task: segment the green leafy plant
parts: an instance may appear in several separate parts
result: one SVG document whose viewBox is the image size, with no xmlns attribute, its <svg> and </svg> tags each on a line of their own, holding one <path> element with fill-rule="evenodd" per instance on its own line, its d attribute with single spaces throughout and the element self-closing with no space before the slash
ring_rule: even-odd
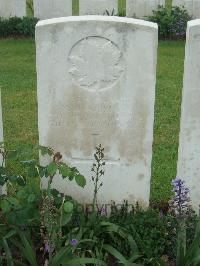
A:
<svg viewBox="0 0 200 266">
<path fill-rule="evenodd" d="M 95 209 L 95 205 L 97 205 L 98 204 L 97 199 L 97 195 L 100 188 L 101 187 L 103 186 L 103 183 L 101 179 L 100 178 L 104 175 L 105 171 L 103 167 L 105 166 L 105 161 L 103 161 L 104 157 L 104 149 L 101 145 L 101 144 L 97 147 L 96 148 L 96 152 L 94 153 L 94 157 L 95 161 L 92 166 L 91 170 L 93 174 L 92 179 L 92 180 L 94 183 L 94 188 L 93 205 L 93 209 Z"/>
<path fill-rule="evenodd" d="M 159 6 L 158 10 L 154 11 L 153 10 L 153 15 L 148 17 L 147 20 L 157 23 L 159 28 L 159 37 L 162 39 L 184 39 L 186 34 L 187 22 L 192 19 L 191 18 L 187 11 L 184 7 L 182 7 L 174 6 L 170 11 L 167 7 Z"/>
<path fill-rule="evenodd" d="M 75 167 L 70 167 L 62 161 L 62 156 L 59 152 L 55 152 L 52 150 L 41 146 L 41 151 L 42 155 L 48 154 L 53 159 L 49 164 L 45 166 L 37 165 L 35 161 L 24 161 L 23 163 L 27 166 L 29 175 L 34 176 L 34 175 L 39 176 L 40 180 L 45 176 L 48 180 L 48 184 L 47 189 L 42 191 L 42 200 L 40 208 L 41 226 L 41 232 L 42 240 L 44 244 L 44 252 L 46 252 L 50 263 L 55 254 L 59 251 L 63 244 L 63 239 L 62 228 L 67 225 L 71 218 L 73 210 L 73 203 L 67 199 L 66 195 L 59 193 L 54 189 L 52 185 L 54 176 L 57 174 L 61 175 L 63 179 L 67 178 L 71 181 L 75 180 L 76 184 L 79 186 L 84 187 L 86 183 L 85 178 L 79 172 Z M 60 204 L 56 203 L 55 199 L 59 194 L 60 200 Z"/>
<path fill-rule="evenodd" d="M 175 195 L 170 202 L 171 211 L 173 212 L 176 218 L 177 222 L 177 247 L 176 266 L 193 266 L 200 265 L 200 222 L 199 217 L 196 227 L 194 238 L 191 244 L 187 246 L 187 229 L 188 225 L 187 222 L 187 218 L 191 216 L 192 212 L 190 207 L 190 203 L 189 190 L 186 186 L 184 181 L 178 178 L 172 180 L 173 190 Z"/>
<path fill-rule="evenodd" d="M 92 210 L 86 209 L 86 214 L 85 212 L 79 213 L 72 219 L 73 226 L 79 219 L 80 222 L 76 228 L 72 226 L 70 233 L 75 240 L 76 238 L 79 244 L 78 246 L 81 254 L 86 255 L 89 251 L 90 256 L 106 261 L 109 266 L 112 260 L 121 265 L 139 265 L 135 262 L 140 258 L 138 251 L 137 245 L 133 238 L 126 229 L 119 225 L 110 222 L 108 217 L 107 212 L 106 206 L 99 207 L 97 198 L 98 196 L 99 189 L 103 186 L 103 182 L 102 178 L 105 172 L 104 149 L 100 143 L 96 148 L 94 155 L 94 162 L 91 169 L 92 173 L 92 180 L 94 184 L 94 192 L 93 197 Z M 118 248 L 120 242 L 124 244 L 122 245 L 127 247 L 128 251 L 126 254 L 121 253 Z"/>
<path fill-rule="evenodd" d="M 14 150 L 6 150 L 3 143 L 0 143 L 0 156 L 1 160 L 0 171 L 0 185 L 1 187 L 5 185 L 10 186 L 10 190 L 11 189 L 15 190 L 12 184 L 15 183 L 21 186 L 23 186 L 27 183 L 26 182 L 22 175 L 19 175 L 10 171 L 11 170 L 6 167 L 5 168 L 5 163 L 6 159 L 12 158 L 16 157 L 16 151 Z M 7 205 L 5 201 L 4 204 L 5 208 L 9 207 L 8 206 L 8 203 Z M 1 197 L 1 192 L 0 195 Z"/>
<path fill-rule="evenodd" d="M 115 11 L 113 8 L 111 12 L 110 13 L 107 9 L 104 14 L 104 15 L 109 16 L 116 16 Z"/>
<path fill-rule="evenodd" d="M 35 235 L 39 236 L 40 240 L 39 244 L 44 256 L 50 265 L 54 259 L 60 257 L 60 250 L 63 248 L 71 250 L 71 246 L 66 247 L 62 245 L 65 241 L 62 231 L 63 227 L 65 227 L 70 220 L 73 212 L 73 201 L 69 199 L 66 195 L 60 193 L 54 189 L 52 185 L 53 179 L 56 174 L 60 174 L 63 179 L 67 178 L 71 181 L 75 181 L 77 185 L 84 187 L 86 183 L 84 176 L 82 176 L 76 168 L 70 167 L 63 162 L 61 154 L 45 147 L 41 147 L 41 154 L 47 154 L 53 159 L 47 166 L 42 166 L 35 160 L 23 161 L 21 162 L 25 168 L 26 177 L 18 176 L 24 179 L 24 187 L 21 189 L 12 185 L 18 179 L 7 173 L 7 169 L 4 165 L 4 162 L 9 153 L 2 148 L 0 151 L 3 158 L 3 161 L 1 169 L 1 184 L 8 186 L 8 194 L 1 196 L 0 213 L 2 219 L 7 226 L 3 228 L 2 238 L 3 240 L 1 245 L 6 252 L 7 261 L 11 261 L 11 255 L 12 253 L 9 248 L 8 239 L 4 237 L 7 235 L 12 236 L 11 245 L 18 249 L 23 257 L 23 260 L 28 260 L 31 265 L 37 265 L 33 261 L 33 246 L 28 238 L 17 228 L 25 227 L 26 231 L 29 226 L 37 226 L 33 230 Z M 46 177 L 48 181 L 48 186 L 40 191 L 40 187 L 41 179 Z M 10 230 L 18 224 L 14 234 L 10 234 Z M 72 252 L 68 259 L 72 262 L 74 258 Z M 20 237 L 20 241 L 16 240 L 16 235 Z M 40 228 L 40 233 L 38 234 L 37 228 Z M 9 186 L 14 187 L 12 190 Z M 34 182 L 36 186 L 32 186 Z M 26 257 L 29 253 L 30 257 Z"/>
<path fill-rule="evenodd" d="M 31 17 L 25 17 L 21 18 L 15 17 L 13 17 L 8 19 L 2 18 L 0 18 L 0 36 L 1 38 L 14 37 L 34 37 L 35 33 L 35 28 L 36 24 L 38 21 L 38 19 Z"/>
<path fill-rule="evenodd" d="M 6 158 L 16 156 L 16 151 L 7 151 L 2 143 L 0 154 L 3 158 L 1 170 L 1 184 L 7 185 L 7 195 L 0 195 L 0 265 L 46 265 L 53 266 L 62 265 L 66 266 L 81 265 L 145 265 L 149 266 L 162 265 L 169 265 L 176 261 L 176 265 L 191 266 L 199 265 L 200 239 L 200 223 L 196 221 L 196 216 L 189 212 L 186 203 L 188 199 L 187 195 L 188 191 L 180 179 L 173 180 L 175 196 L 170 203 L 170 212 L 150 209 L 142 210 L 137 203 L 135 207 L 126 201 L 119 206 L 114 203 L 100 206 L 98 202 L 99 189 L 103 186 L 103 178 L 105 171 L 104 148 L 100 145 L 96 148 L 92 168 L 92 180 L 94 184 L 94 199 L 91 204 L 92 210 L 84 206 L 79 210 L 80 204 L 70 197 L 56 190 L 53 185 L 55 176 L 59 174 L 62 178 L 66 179 L 83 188 L 87 181 L 75 167 L 71 167 L 63 162 L 61 154 L 45 147 L 40 147 L 41 155 L 49 157 L 49 163 L 45 165 L 40 165 L 37 160 L 29 160 L 20 162 L 24 168 L 21 175 L 12 173 L 7 167 L 5 163 Z M 46 186 L 40 186 L 41 180 L 45 180 Z M 193 231 L 197 222 L 196 232 Z M 18 178 L 23 181 L 17 182 Z"/>
</svg>

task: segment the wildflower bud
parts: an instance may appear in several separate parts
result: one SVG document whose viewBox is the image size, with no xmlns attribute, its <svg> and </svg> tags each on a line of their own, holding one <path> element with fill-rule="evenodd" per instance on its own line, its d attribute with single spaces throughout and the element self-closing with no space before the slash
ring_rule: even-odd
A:
<svg viewBox="0 0 200 266">
<path fill-rule="evenodd" d="M 53 157 L 53 161 L 57 163 L 59 163 L 62 158 L 62 156 L 60 152 L 56 152 Z"/>
<path fill-rule="evenodd" d="M 70 244 L 74 247 L 76 247 L 78 244 L 78 240 L 76 239 L 72 239 L 70 242 Z"/>
</svg>

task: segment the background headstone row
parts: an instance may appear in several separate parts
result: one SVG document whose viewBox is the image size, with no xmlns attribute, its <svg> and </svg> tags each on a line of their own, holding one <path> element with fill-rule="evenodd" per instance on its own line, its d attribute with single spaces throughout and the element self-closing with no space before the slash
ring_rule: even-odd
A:
<svg viewBox="0 0 200 266">
<path fill-rule="evenodd" d="M 71 16 L 72 14 L 72 0 L 33 0 L 34 16 L 40 19 L 46 19 L 51 18 Z M 105 15 L 107 11 L 111 16 L 112 14 L 117 15 L 118 13 L 118 0 L 79 0 L 79 15 Z M 152 10 L 157 10 L 159 5 L 165 6 L 165 0 L 126 0 L 126 16 L 129 17 L 144 18 L 148 16 L 152 15 Z M 0 0 L 0 17 L 6 17 L 6 18 L 15 16 L 20 17 L 26 16 L 26 0 Z M 192 17 L 196 18 L 200 17 L 200 0 L 173 0 L 172 5 L 175 6 L 184 6 Z"/>
</svg>

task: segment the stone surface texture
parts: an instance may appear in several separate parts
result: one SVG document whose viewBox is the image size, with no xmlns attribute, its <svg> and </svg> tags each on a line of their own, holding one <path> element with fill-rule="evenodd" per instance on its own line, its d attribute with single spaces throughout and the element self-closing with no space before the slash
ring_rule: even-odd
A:
<svg viewBox="0 0 200 266">
<path fill-rule="evenodd" d="M 106 9 L 111 15 L 114 11 L 114 15 L 118 13 L 118 0 L 108 0 L 110 1 L 104 0 L 79 0 L 79 15 L 102 15 L 106 14 Z"/>
<path fill-rule="evenodd" d="M 62 17 L 71 16 L 72 14 L 72 0 L 33 0 L 34 6 L 34 16 L 40 19 L 48 19 Z"/>
<path fill-rule="evenodd" d="M 126 16 L 129 17 L 141 18 L 140 19 L 147 17 L 145 16 L 150 16 L 154 13 L 152 13 L 153 10 L 157 10 L 159 5 L 165 6 L 165 0 L 126 0 Z"/>
<path fill-rule="evenodd" d="M 178 167 L 177 176 L 182 179 L 186 181 L 186 185 L 189 187 L 192 201 L 192 205 L 197 212 L 199 211 L 200 197 L 199 177 L 200 175 L 200 20 L 193 20 L 188 23 L 186 46 L 185 57 L 184 83 L 183 88 L 182 112 L 181 119 L 179 151 Z"/>
<path fill-rule="evenodd" d="M 0 0 L 0 17 L 6 18 L 13 17 L 22 17 L 26 16 L 26 0 Z"/>
<path fill-rule="evenodd" d="M 54 186 L 61 191 L 70 194 L 83 203 L 91 203 L 93 196 L 93 183 L 91 179 L 91 169 L 95 147 L 101 144 L 105 149 L 105 158 L 106 164 L 103 184 L 98 195 L 98 204 L 110 204 L 111 200 L 121 204 L 125 198 L 131 203 L 137 202 L 146 207 L 149 203 L 153 130 L 157 51 L 157 25 L 146 21 L 115 17 L 103 16 L 82 16 L 76 17 L 62 18 L 39 22 L 36 27 L 36 35 L 38 98 L 39 116 L 39 143 L 62 153 L 64 161 L 78 169 L 87 179 L 87 184 L 84 189 L 77 187 L 74 182 L 64 181 L 58 176 L 54 179 Z"/>
</svg>

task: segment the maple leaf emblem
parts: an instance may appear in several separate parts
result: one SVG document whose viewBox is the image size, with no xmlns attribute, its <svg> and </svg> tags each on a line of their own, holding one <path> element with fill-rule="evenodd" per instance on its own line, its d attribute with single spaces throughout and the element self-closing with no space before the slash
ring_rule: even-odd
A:
<svg viewBox="0 0 200 266">
<path fill-rule="evenodd" d="M 122 54 L 118 47 L 112 42 L 102 37 L 87 37 L 76 44 L 73 48 L 69 56 L 69 59 L 72 65 L 69 72 L 72 76 L 73 80 L 80 86 L 86 88 L 94 90 L 103 89 L 113 84 L 121 75 L 123 71 L 122 62 Z"/>
</svg>

